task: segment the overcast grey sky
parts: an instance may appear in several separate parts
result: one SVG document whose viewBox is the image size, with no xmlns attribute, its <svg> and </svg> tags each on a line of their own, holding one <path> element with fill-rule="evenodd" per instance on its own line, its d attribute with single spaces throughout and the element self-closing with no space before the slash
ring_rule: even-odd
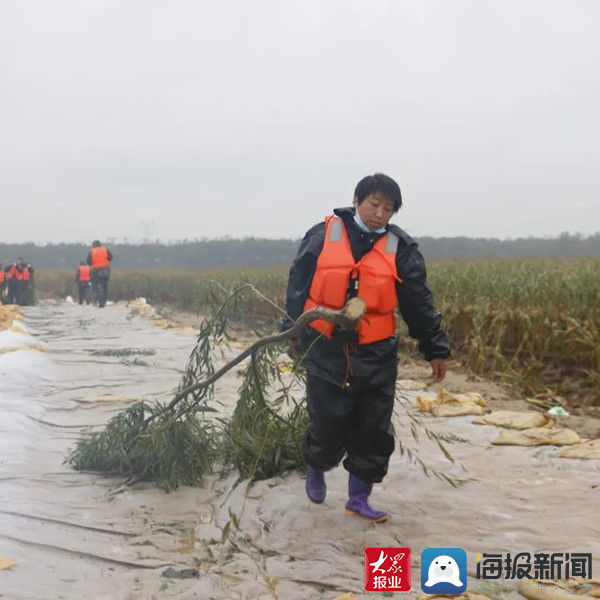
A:
<svg viewBox="0 0 600 600">
<path fill-rule="evenodd" d="M 154 0 L 3 0 L 0 4 L 0 241 L 66 241 L 149 236 L 163 240 L 223 236 L 299 237 L 334 207 L 350 204 L 354 187 L 361 177 L 379 170 L 397 178 L 406 204 L 393 221 L 413 235 L 515 237 L 556 235 L 565 230 L 587 234 L 600 231 L 600 34 L 600 1 L 582 0 Z"/>
</svg>

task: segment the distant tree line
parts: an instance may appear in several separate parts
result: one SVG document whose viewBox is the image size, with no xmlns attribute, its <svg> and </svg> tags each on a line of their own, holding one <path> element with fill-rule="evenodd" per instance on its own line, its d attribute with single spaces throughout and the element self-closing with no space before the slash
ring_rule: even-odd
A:
<svg viewBox="0 0 600 600">
<path fill-rule="evenodd" d="M 499 258 L 522 257 L 600 257 L 600 232 L 586 237 L 580 234 L 570 234 L 566 232 L 555 238 L 538 238 L 532 237 L 503 240 L 492 238 L 482 238 L 452 237 L 444 238 L 422 237 L 417 239 L 421 250 L 426 257 L 434 259 L 451 258 Z"/>
<path fill-rule="evenodd" d="M 184 241 L 176 243 L 165 244 L 160 242 L 135 244 L 127 243 L 111 243 L 106 245 L 115 253 L 115 266 L 126 268 L 199 268 L 237 266 L 284 265 L 291 264 L 300 240 L 251 238 L 239 239 L 224 239 Z M 564 233 L 555 238 L 520 238 L 509 240 L 481 238 L 456 237 L 440 238 L 426 237 L 416 238 L 422 252 L 429 259 L 534 257 L 600 257 L 600 233 L 585 237 L 578 234 Z M 16 244 L 0 244 L 0 262 L 21 256 L 37 268 L 72 268 L 87 257 L 89 247 L 83 244 L 65 243 L 38 245 L 32 243 Z"/>
</svg>

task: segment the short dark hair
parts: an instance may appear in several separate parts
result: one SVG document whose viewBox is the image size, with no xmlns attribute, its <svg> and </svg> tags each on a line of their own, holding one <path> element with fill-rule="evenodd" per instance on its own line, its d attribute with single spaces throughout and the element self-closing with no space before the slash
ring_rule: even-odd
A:
<svg viewBox="0 0 600 600">
<path fill-rule="evenodd" d="M 398 211 L 402 205 L 402 201 L 401 192 L 399 186 L 393 178 L 381 173 L 377 173 L 365 177 L 359 181 L 355 189 L 354 195 L 359 205 L 367 196 L 376 192 L 380 192 L 389 198 L 393 202 L 394 208 L 394 212 Z"/>
<path fill-rule="evenodd" d="M 92 242 L 92 246 L 94 247 L 98 247 L 102 245 L 101 244 L 99 240 L 95 240 Z"/>
</svg>

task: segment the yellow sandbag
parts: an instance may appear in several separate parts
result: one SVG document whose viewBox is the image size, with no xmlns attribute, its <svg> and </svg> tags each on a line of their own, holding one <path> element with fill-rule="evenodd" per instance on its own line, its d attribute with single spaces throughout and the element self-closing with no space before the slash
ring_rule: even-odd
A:
<svg viewBox="0 0 600 600">
<path fill-rule="evenodd" d="M 130 308 L 135 315 L 151 320 L 155 326 L 165 329 L 169 329 L 174 327 L 173 323 L 159 316 L 155 308 L 150 305 L 145 299 L 140 297 L 127 303 L 127 307 Z"/>
<path fill-rule="evenodd" d="M 24 315 L 23 317 L 21 310 L 22 312 L 21 306 L 17 304 L 10 304 L 8 305 L 3 305 L 6 310 L 7 310 L 11 313 L 13 320 L 24 320 Z"/>
<path fill-rule="evenodd" d="M 0 305 L 0 330 L 5 330 L 11 327 L 13 319 L 12 313 L 6 306 Z"/>
<path fill-rule="evenodd" d="M 10 328 L 15 320 L 25 320 L 21 313 L 21 306 L 12 304 L 10 305 L 0 305 L 0 330 L 5 330 Z"/>
<path fill-rule="evenodd" d="M 135 315 L 145 318 L 149 318 L 152 319 L 157 317 L 156 312 L 154 308 L 149 304 L 148 304 L 144 298 L 137 298 L 134 300 L 132 300 L 127 303 L 127 307 L 130 308 Z"/>
<path fill-rule="evenodd" d="M 512 429 L 521 430 L 529 429 L 539 427 L 550 428 L 554 426 L 554 421 L 549 415 L 535 411 L 527 411 L 523 412 L 513 411 L 496 411 L 491 413 L 484 415 L 472 421 L 473 423 L 491 425 Z"/>
<path fill-rule="evenodd" d="M 586 441 L 561 449 L 557 455 L 558 457 L 578 459 L 600 459 L 600 439 L 595 439 Z"/>
<path fill-rule="evenodd" d="M 598 598 L 600 597 L 600 578 L 590 578 L 588 579 L 580 577 L 572 577 L 566 580 L 562 580 L 552 581 L 552 583 L 562 588 L 567 589 L 573 593 L 579 595 L 587 595 Z"/>
<path fill-rule="evenodd" d="M 336 597 L 334 600 L 356 600 L 356 598 L 357 598 L 355 594 L 351 592 L 348 592 Z"/>
<path fill-rule="evenodd" d="M 416 405 L 419 409 L 432 414 L 437 417 L 443 417 L 467 415 L 483 415 L 483 407 L 487 404 L 484 398 L 480 394 L 473 392 L 469 392 L 465 394 L 452 394 L 441 388 L 435 398 L 424 396 L 417 396 L 416 401 Z"/>
<path fill-rule="evenodd" d="M 583 594 L 591 596 L 596 598 L 600 598 L 600 578 L 593 578 L 587 579 L 579 577 L 573 577 L 566 581 L 573 582 L 577 594 Z"/>
<path fill-rule="evenodd" d="M 548 429 L 549 428 L 539 427 L 521 431 L 505 430 L 500 430 L 500 438 L 491 442 L 492 444 L 499 445 L 538 446 L 541 445 L 566 445 L 577 444 L 583 442 L 577 433 L 569 429 L 557 427 Z"/>
<path fill-rule="evenodd" d="M 0 570 L 15 568 L 18 564 L 8 557 L 0 556 Z"/>
<path fill-rule="evenodd" d="M 518 587 L 521 594 L 530 600 L 575 600 L 591 600 L 600 597 L 600 581 L 597 579 L 572 578 L 567 580 L 523 580 L 519 582 Z"/>
</svg>

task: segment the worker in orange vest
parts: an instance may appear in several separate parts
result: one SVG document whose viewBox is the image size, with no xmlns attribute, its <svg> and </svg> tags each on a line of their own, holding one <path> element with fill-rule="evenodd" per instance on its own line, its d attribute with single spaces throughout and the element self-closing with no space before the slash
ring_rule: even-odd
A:
<svg viewBox="0 0 600 600">
<path fill-rule="evenodd" d="M 6 274 L 4 266 L 0 266 L 0 305 L 5 296 L 6 284 Z"/>
<path fill-rule="evenodd" d="M 401 189 L 391 177 L 379 173 L 362 179 L 356 187 L 352 207 L 335 209 L 333 214 L 309 230 L 303 239 L 289 274 L 286 304 L 287 317 L 282 321 L 281 331 L 289 329 L 303 312 L 317 306 L 340 310 L 351 297 L 359 296 L 366 304 L 366 313 L 354 331 L 342 331 L 325 321 L 315 321 L 290 343 L 290 355 L 302 358 L 307 374 L 307 402 L 311 421 L 304 437 L 303 451 L 307 467 L 306 492 L 311 502 L 322 503 L 326 496 L 325 471 L 333 468 L 345 457 L 343 465 L 349 473 L 346 512 L 378 523 L 387 520 L 388 512 L 372 508 L 368 501 L 374 483 L 381 482 L 386 473 L 395 442 L 391 420 L 396 390 L 398 340 L 396 322 L 397 309 L 407 324 L 411 336 L 418 339 L 421 352 L 431 365 L 433 379 L 439 383 L 445 376 L 445 359 L 450 355 L 450 344 L 441 327 L 441 316 L 435 309 L 431 293 L 427 285 L 425 263 L 414 240 L 401 229 L 388 223 L 402 205 Z"/>
<path fill-rule="evenodd" d="M 16 285 L 15 274 L 16 267 L 14 261 L 10 261 L 5 268 L 5 276 L 7 291 L 6 296 L 8 304 L 16 304 L 15 295 L 15 289 Z"/>
<path fill-rule="evenodd" d="M 29 289 L 31 276 L 29 268 L 21 257 L 18 257 L 14 267 L 11 270 L 14 283 L 14 303 L 21 305 L 26 305 L 29 294 Z"/>
<path fill-rule="evenodd" d="M 78 285 L 79 299 L 79 304 L 82 305 L 85 299 L 86 304 L 90 305 L 91 283 L 91 266 L 87 265 L 85 261 L 81 260 L 75 275 L 75 280 Z"/>
<path fill-rule="evenodd" d="M 96 300 L 100 308 L 105 306 L 107 299 L 108 283 L 110 275 L 110 264 L 113 259 L 113 254 L 98 240 L 94 240 L 87 258 L 87 263 L 91 268 L 91 275 L 92 287 L 96 296 Z"/>
</svg>

